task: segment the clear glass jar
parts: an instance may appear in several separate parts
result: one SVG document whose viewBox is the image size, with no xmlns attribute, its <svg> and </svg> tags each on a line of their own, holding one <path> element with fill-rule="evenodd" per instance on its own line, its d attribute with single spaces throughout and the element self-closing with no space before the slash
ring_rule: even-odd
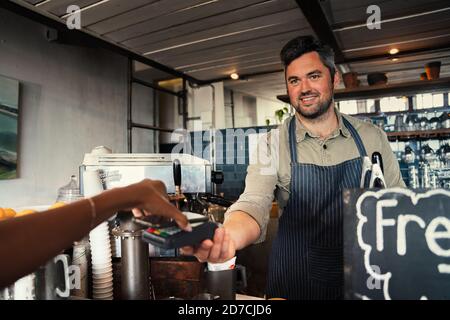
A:
<svg viewBox="0 0 450 320">
<path fill-rule="evenodd" d="M 74 202 L 78 200 L 83 199 L 83 195 L 80 193 L 80 189 L 78 183 L 78 181 L 75 175 L 72 175 L 69 183 L 58 189 L 58 193 L 57 200 L 55 201 L 60 202 L 69 203 Z"/>
</svg>

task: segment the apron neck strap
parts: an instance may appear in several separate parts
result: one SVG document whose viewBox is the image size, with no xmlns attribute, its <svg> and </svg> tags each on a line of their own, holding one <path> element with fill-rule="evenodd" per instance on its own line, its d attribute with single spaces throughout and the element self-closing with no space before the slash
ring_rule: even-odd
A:
<svg viewBox="0 0 450 320">
<path fill-rule="evenodd" d="M 296 119 L 295 114 L 291 119 L 289 126 L 289 144 L 291 159 L 291 163 L 297 163 L 297 151 L 296 144 L 297 146 L 296 131 Z M 346 127 L 350 132 L 355 142 L 361 157 L 366 157 L 367 153 L 361 138 L 357 131 L 345 117 L 342 116 L 343 122 Z"/>
</svg>

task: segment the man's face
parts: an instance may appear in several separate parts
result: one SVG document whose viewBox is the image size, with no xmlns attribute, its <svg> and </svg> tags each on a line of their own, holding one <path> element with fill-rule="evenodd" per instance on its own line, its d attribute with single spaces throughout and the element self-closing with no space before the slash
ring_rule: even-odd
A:
<svg viewBox="0 0 450 320">
<path fill-rule="evenodd" d="M 314 119 L 324 114 L 330 108 L 332 100 L 334 89 L 339 83 L 339 77 L 337 71 L 333 80 L 328 69 L 322 62 L 317 52 L 309 52 L 292 61 L 286 70 L 286 77 L 287 89 L 291 104 L 295 108 L 298 113 L 306 118 Z"/>
</svg>

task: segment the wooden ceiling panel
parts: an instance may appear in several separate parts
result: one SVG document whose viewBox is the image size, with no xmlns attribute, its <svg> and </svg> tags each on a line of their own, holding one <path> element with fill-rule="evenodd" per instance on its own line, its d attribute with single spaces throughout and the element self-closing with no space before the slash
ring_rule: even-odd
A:
<svg viewBox="0 0 450 320">
<path fill-rule="evenodd" d="M 219 58 L 270 50 L 276 50 L 280 51 L 283 45 L 288 41 L 296 36 L 310 33 L 310 30 L 306 29 L 304 30 L 294 30 L 290 32 L 283 32 L 279 34 L 259 37 L 243 42 L 237 42 L 222 46 L 215 46 L 211 48 L 202 50 L 197 50 L 197 48 L 189 48 L 180 54 L 168 51 L 150 55 L 151 58 L 174 67 L 191 63 L 208 61 Z"/>
<path fill-rule="evenodd" d="M 179 36 L 204 30 L 206 28 L 211 28 L 255 17 L 259 15 L 263 15 L 292 8 L 292 4 L 288 6 L 289 2 L 284 2 L 281 0 L 272 1 L 250 0 L 242 0 L 238 2 L 234 1 L 230 2 L 219 1 L 215 2 L 189 10 L 178 11 L 167 15 L 148 20 L 108 34 L 109 37 L 126 45 L 134 47 L 170 38 L 174 35 Z"/>
<path fill-rule="evenodd" d="M 81 22 L 83 27 L 88 27 L 93 24 L 102 22 L 102 21 L 110 19 L 121 14 L 123 14 L 131 10 L 140 8 L 144 6 L 149 5 L 158 1 L 159 0 L 134 0 L 130 1 L 118 0 L 109 0 L 109 1 L 85 11 L 84 10 L 82 14 L 82 18 Z"/>
<path fill-rule="evenodd" d="M 26 0 L 24 1 L 30 4 L 35 5 L 39 3 L 45 1 L 43 0 Z"/>
<path fill-rule="evenodd" d="M 264 75 L 257 76 L 247 79 L 234 81 L 230 80 L 224 82 L 224 86 L 229 89 L 245 93 L 251 95 L 263 97 L 276 101 L 277 101 L 276 96 L 286 93 L 286 89 L 284 81 L 284 74 L 285 73 L 281 72 Z"/>
<path fill-rule="evenodd" d="M 100 2 L 102 0 L 57 0 L 59 1 L 52 0 L 54 1 L 45 2 L 47 3 L 42 2 L 42 5 L 37 4 L 40 10 L 41 9 L 47 11 L 59 17 L 63 16 L 63 15 L 67 14 L 67 10 L 69 6 L 74 5 L 78 6 L 81 9 L 87 6 Z"/>
<path fill-rule="evenodd" d="M 390 0 L 367 0 L 349 1 L 321 0 L 321 6 L 324 11 L 330 24 L 336 28 L 356 24 L 365 23 L 369 15 L 367 12 L 367 8 L 371 5 L 376 5 L 380 7 L 381 18 L 384 19 L 418 13 L 430 10 L 434 10 L 445 7 L 449 4 L 447 0 L 410 0 L 406 1 Z"/>
<path fill-rule="evenodd" d="M 214 41 L 205 41 L 193 44 L 184 45 L 176 48 L 171 48 L 159 53 L 163 54 L 167 52 L 178 55 L 195 51 L 203 57 L 207 62 L 207 56 L 202 54 L 202 51 L 219 47 L 227 48 L 227 46 L 234 47 L 232 46 L 238 47 L 242 45 L 246 42 L 272 35 L 277 35 L 286 32 L 286 33 L 294 31 L 294 30 L 288 28 L 296 27 L 291 24 L 284 24 L 257 30 L 237 35 L 234 35 L 217 39 L 214 39 Z M 150 58 L 159 61 L 153 54 L 149 55 L 145 55 Z M 298 31 L 297 35 L 305 32 Z"/>
<path fill-rule="evenodd" d="M 213 69 L 203 70 L 199 70 L 188 73 L 198 79 L 205 80 L 217 78 L 228 77 L 231 73 L 236 72 L 240 74 L 250 74 L 254 73 L 263 72 L 282 69 L 281 63 L 278 61 L 263 61 L 246 64 L 237 63 L 231 66 L 219 67 Z"/>
<path fill-rule="evenodd" d="M 360 48 L 356 48 L 359 50 L 345 51 L 344 53 L 346 58 L 348 59 L 360 57 L 367 57 L 384 54 L 387 54 L 390 49 L 394 47 L 399 49 L 401 54 L 401 52 L 406 52 L 410 50 L 414 50 L 421 49 L 425 50 L 428 48 L 446 45 L 450 48 L 450 33 L 442 36 L 438 38 L 431 39 L 427 38 L 427 35 L 422 35 L 418 33 L 418 37 L 407 40 L 403 43 L 397 42 L 388 43 L 381 45 L 375 45 L 374 47 Z"/>
<path fill-rule="evenodd" d="M 340 42 L 342 51 L 345 53 L 347 49 L 358 48 L 383 44 L 393 44 L 406 41 L 415 40 L 428 37 L 433 38 L 450 33 L 450 10 L 433 15 L 433 17 L 422 17 L 409 21 L 411 24 L 399 21 L 383 24 L 381 29 L 370 30 L 366 28 L 362 28 L 347 30 L 337 33 L 337 37 Z"/>
<path fill-rule="evenodd" d="M 238 53 L 227 55 L 222 54 L 213 56 L 214 55 L 209 55 L 207 60 L 199 60 L 199 58 L 192 59 L 194 62 L 189 62 L 183 59 L 182 64 L 173 66 L 175 69 L 184 71 L 201 68 L 206 68 L 212 66 L 217 66 L 217 65 L 233 63 L 237 61 L 244 61 L 249 62 L 268 59 L 269 57 L 272 59 L 279 59 L 279 52 L 278 48 L 276 49 L 272 49 L 251 51 L 247 53 L 243 53 L 239 54 Z"/>
<path fill-rule="evenodd" d="M 278 51 L 272 51 L 270 52 L 264 52 L 260 53 L 256 52 L 255 54 L 244 57 L 240 56 L 231 57 L 223 59 L 203 62 L 188 65 L 180 66 L 176 67 L 177 70 L 189 73 L 193 73 L 206 70 L 211 70 L 219 68 L 228 67 L 236 67 L 243 66 L 260 63 L 279 61 Z"/>
<path fill-rule="evenodd" d="M 101 35 L 125 28 L 137 23 L 141 22 L 164 15 L 191 7 L 192 6 L 199 5 L 208 1 L 206 0 L 170 0 L 170 4 L 163 1 L 158 1 L 123 13 L 89 26 L 89 29 Z"/>
<path fill-rule="evenodd" d="M 301 16 L 298 9 L 290 10 L 246 20 L 231 24 L 221 26 L 182 36 L 176 36 L 160 42 L 150 44 L 135 48 L 137 51 L 145 53 L 149 52 L 154 53 L 161 52 L 192 45 L 203 44 L 206 42 L 212 43 L 214 45 L 220 45 L 228 42 L 232 39 L 242 38 L 244 41 L 252 38 L 254 34 L 264 35 L 265 33 L 270 34 L 278 32 L 286 31 L 307 26 L 305 22 L 302 23 Z"/>
</svg>

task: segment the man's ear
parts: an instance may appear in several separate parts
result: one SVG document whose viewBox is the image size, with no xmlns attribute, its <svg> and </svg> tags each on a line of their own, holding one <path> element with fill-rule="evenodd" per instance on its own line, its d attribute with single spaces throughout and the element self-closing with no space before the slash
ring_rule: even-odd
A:
<svg viewBox="0 0 450 320">
<path fill-rule="evenodd" d="M 341 75 L 338 69 L 336 68 L 335 67 L 335 72 L 333 82 L 334 89 L 337 89 L 341 81 Z"/>
</svg>

